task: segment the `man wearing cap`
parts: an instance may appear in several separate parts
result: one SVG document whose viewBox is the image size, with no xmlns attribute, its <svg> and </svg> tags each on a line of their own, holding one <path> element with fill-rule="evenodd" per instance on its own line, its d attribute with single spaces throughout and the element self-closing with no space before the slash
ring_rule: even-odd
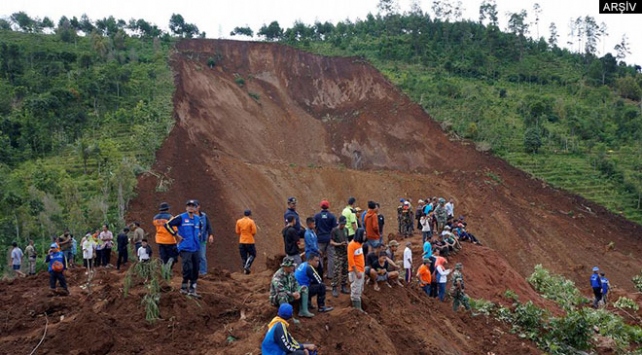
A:
<svg viewBox="0 0 642 355">
<path fill-rule="evenodd" d="M 156 244 L 158 244 L 160 257 L 163 264 L 166 264 L 171 261 L 172 269 L 174 264 L 178 259 L 177 240 L 172 234 L 168 232 L 165 226 L 169 220 L 174 217 L 168 212 L 170 207 L 166 201 L 159 204 L 159 213 L 154 216 L 153 223 L 156 232 L 155 237 Z"/>
<path fill-rule="evenodd" d="M 289 303 L 284 303 L 279 306 L 277 315 L 268 325 L 268 330 L 261 345 L 261 352 L 265 355 L 283 355 L 287 354 L 302 355 L 315 355 L 317 352 L 317 347 L 313 344 L 300 344 L 292 337 L 288 331 L 289 325 L 287 321 L 292 318 L 293 312 L 293 308 Z"/>
<path fill-rule="evenodd" d="M 334 248 L 330 244 L 332 230 L 336 227 L 337 223 L 336 217 L 328 210 L 330 205 L 328 201 L 324 199 L 320 203 L 321 211 L 315 214 L 314 218 L 316 230 L 318 246 L 320 251 L 322 270 L 326 270 L 326 277 L 331 278 L 333 274 L 334 259 Z"/>
<path fill-rule="evenodd" d="M 201 297 L 196 292 L 197 282 L 199 274 L 200 254 L 199 256 L 200 244 L 199 240 L 201 233 L 202 224 L 199 216 L 196 215 L 198 202 L 195 200 L 188 200 L 186 203 L 186 212 L 176 216 L 167 222 L 165 226 L 167 231 L 179 240 L 177 248 L 180 254 L 182 262 L 182 271 L 183 277 L 180 292 L 197 298 Z"/>
<path fill-rule="evenodd" d="M 277 307 L 285 303 L 293 303 L 301 298 L 301 288 L 294 275 L 295 266 L 294 259 L 288 256 L 285 256 L 281 264 L 281 268 L 273 275 L 270 286 L 269 300 L 271 304 Z"/>
<path fill-rule="evenodd" d="M 439 198 L 438 203 L 434 211 L 435 216 L 437 221 L 437 232 L 442 231 L 447 221 L 448 216 L 448 212 L 445 207 L 445 199 L 441 198 Z"/>
<path fill-rule="evenodd" d="M 461 304 L 464 306 L 466 310 L 470 310 L 469 299 L 465 292 L 465 286 L 462 273 L 463 267 L 462 263 L 456 263 L 452 278 L 452 284 L 451 293 L 453 297 L 453 311 L 457 312 Z"/>
<path fill-rule="evenodd" d="M 341 285 L 341 293 L 348 294 L 350 293 L 347 288 L 348 269 L 347 268 L 347 250 L 348 240 L 346 224 L 346 217 L 342 215 L 339 218 L 339 225 L 332 230 L 330 243 L 334 249 L 334 271 L 331 285 L 332 287 L 332 293 L 333 297 L 338 297 L 339 293 L 338 290 L 338 286 Z"/>
<path fill-rule="evenodd" d="M 50 245 L 49 253 L 46 257 L 45 262 L 48 263 L 48 271 L 50 275 L 50 291 L 55 292 L 56 287 L 56 283 L 59 282 L 65 293 L 65 296 L 69 294 L 65 277 L 64 272 L 67 268 L 64 254 L 60 250 L 58 244 L 54 243 Z"/>
<path fill-rule="evenodd" d="M 348 241 L 352 241 L 354 237 L 356 231 L 358 227 L 356 215 L 353 207 L 356 201 L 355 197 L 350 197 L 347 202 L 347 206 L 343 209 L 342 214 L 346 219 L 346 226 L 348 237 Z"/>
<path fill-rule="evenodd" d="M 288 208 L 285 210 L 284 217 L 285 223 L 287 226 L 288 222 L 287 221 L 289 216 L 293 216 L 295 218 L 295 222 L 293 226 L 297 232 L 300 238 L 303 238 L 304 230 L 301 225 L 300 221 L 300 217 L 296 209 L 297 203 L 297 199 L 294 197 L 289 197 L 287 201 Z"/>
<path fill-rule="evenodd" d="M 203 276 L 207 274 L 207 255 L 206 253 L 207 243 L 213 243 L 213 229 L 210 222 L 209 218 L 206 213 L 201 211 L 201 206 L 199 200 L 193 200 L 196 204 L 196 210 L 195 214 L 199 217 L 201 222 L 201 226 L 199 238 L 199 274 Z"/>
<path fill-rule="evenodd" d="M 599 303 L 602 298 L 602 283 L 599 274 L 599 269 L 596 265 L 593 269 L 593 273 L 590 278 L 590 283 L 594 293 L 595 298 L 593 304 L 593 308 L 598 308 Z"/>
<path fill-rule="evenodd" d="M 250 274 L 251 266 L 256 256 L 255 240 L 254 238 L 257 231 L 256 224 L 251 218 L 252 212 L 248 209 L 244 211 L 244 215 L 241 219 L 237 220 L 235 229 L 236 233 L 239 237 L 239 250 L 242 261 L 242 267 L 244 271 L 244 274 Z"/>
</svg>

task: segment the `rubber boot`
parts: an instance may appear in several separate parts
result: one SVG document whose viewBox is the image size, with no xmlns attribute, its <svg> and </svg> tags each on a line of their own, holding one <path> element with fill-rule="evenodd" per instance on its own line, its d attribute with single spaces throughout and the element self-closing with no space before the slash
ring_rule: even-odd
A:
<svg viewBox="0 0 642 355">
<path fill-rule="evenodd" d="M 336 286 L 335 286 L 333 287 L 332 288 L 332 296 L 336 298 L 337 296 L 338 298 L 339 294 L 338 290 Z"/>
<path fill-rule="evenodd" d="M 366 313 L 362 308 L 361 304 L 361 300 L 352 300 L 353 307 L 362 313 Z"/>
<path fill-rule="evenodd" d="M 305 287 L 301 292 L 300 305 L 300 310 L 298 314 L 300 318 L 301 317 L 309 318 L 314 317 L 314 314 L 310 313 L 308 309 L 309 300 L 307 287 L 306 289 Z"/>
</svg>

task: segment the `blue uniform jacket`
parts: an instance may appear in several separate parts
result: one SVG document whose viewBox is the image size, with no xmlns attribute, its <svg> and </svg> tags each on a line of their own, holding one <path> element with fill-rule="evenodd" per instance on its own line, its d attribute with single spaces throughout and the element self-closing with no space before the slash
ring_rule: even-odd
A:
<svg viewBox="0 0 642 355">
<path fill-rule="evenodd" d="M 322 210 L 321 212 L 317 213 L 314 217 L 316 228 L 317 235 L 319 243 L 329 243 L 331 238 L 331 232 L 333 228 L 337 226 L 337 222 L 336 218 L 332 213 L 327 210 Z"/>
<path fill-rule="evenodd" d="M 306 261 L 299 265 L 296 269 L 294 275 L 296 279 L 300 286 L 304 286 L 308 287 L 312 284 L 321 284 L 322 280 L 320 276 L 314 268 Z"/>
<path fill-rule="evenodd" d="M 598 274 L 594 273 L 595 274 L 592 274 L 590 279 L 591 287 L 594 288 L 601 288 L 602 286 L 602 284 L 600 278 Z"/>
<path fill-rule="evenodd" d="M 199 237 L 200 239 L 201 222 L 200 217 L 195 214 L 190 218 L 188 213 L 186 212 L 176 216 L 169 221 L 167 223 L 165 227 L 171 235 L 179 235 L 183 238 L 178 245 L 178 251 L 198 252 L 200 248 Z M 178 231 L 174 231 L 172 227 L 177 227 Z"/>
<path fill-rule="evenodd" d="M 605 295 L 607 294 L 610 288 L 609 281 L 606 277 L 601 277 L 601 280 L 602 294 Z"/>
<path fill-rule="evenodd" d="M 318 240 L 316 233 L 312 230 L 310 229 L 306 229 L 304 234 L 306 259 L 308 259 L 311 253 L 319 253 Z"/>
<path fill-rule="evenodd" d="M 269 325 L 269 328 L 263 341 L 261 347 L 261 353 L 264 355 L 285 355 L 293 352 L 297 350 L 303 350 L 303 345 L 299 344 L 290 334 L 287 329 L 287 322 L 283 319 L 279 317 L 275 317 Z"/>
<path fill-rule="evenodd" d="M 48 271 L 52 273 L 52 266 L 54 262 L 58 261 L 63 264 L 64 269 L 67 269 L 65 259 L 63 252 L 59 251 L 47 255 L 46 260 L 45 260 L 48 264 Z"/>
</svg>

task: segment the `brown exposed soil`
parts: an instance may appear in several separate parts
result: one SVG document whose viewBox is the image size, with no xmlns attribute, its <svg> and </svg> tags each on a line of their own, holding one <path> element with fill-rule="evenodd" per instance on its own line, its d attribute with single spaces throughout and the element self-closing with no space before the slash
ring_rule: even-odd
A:
<svg viewBox="0 0 642 355">
<path fill-rule="evenodd" d="M 174 214 L 182 211 L 185 199 L 198 198 L 213 221 L 215 242 L 208 247 L 209 273 L 198 285 L 204 297 L 199 302 L 181 296 L 174 290 L 161 294 L 161 320 L 153 325 L 145 323 L 142 305 L 143 286 L 135 286 L 127 298 L 123 297 L 121 273 L 101 271 L 89 296 L 81 288 L 83 272 L 70 272 L 71 297 L 46 297 L 46 274 L 2 284 L 1 306 L 3 317 L 0 346 L 12 353 L 28 353 L 39 342 L 45 322 L 42 315 L 47 313 L 50 327 L 38 353 L 104 354 L 109 353 L 156 353 L 169 350 L 178 353 L 257 354 L 266 326 L 276 311 L 267 302 L 271 270 L 264 265 L 284 250 L 281 234 L 286 197 L 296 196 L 302 218 L 317 212 L 320 199 L 329 199 L 332 212 L 339 213 L 351 195 L 362 208 L 369 199 L 380 202 L 387 221 L 385 233 L 396 230 L 396 207 L 400 197 L 442 196 L 455 198 L 455 215 L 465 215 L 471 231 L 484 242 L 484 247 L 465 244 L 464 251 L 450 261 L 464 263 L 469 296 L 510 305 L 503 295 L 510 288 L 520 297 L 559 313 L 553 304 L 539 297 L 525 280 L 537 263 L 573 279 L 588 297 L 588 275 L 595 264 L 605 271 L 619 294 L 632 294 L 631 277 L 642 269 L 640 227 L 582 198 L 550 187 L 465 142 L 452 141 L 429 116 L 387 81 L 379 72 L 359 58 L 325 58 L 276 44 L 204 40 L 190 40 L 179 43 L 170 62 L 176 74 L 175 112 L 176 126 L 157 155 L 154 173 L 140 177 L 137 197 L 130 206 L 128 220 L 140 220 L 148 232 L 159 202 L 168 201 Z M 321 354 L 436 354 L 539 353 L 533 345 L 508 332 L 508 328 L 495 320 L 452 311 L 451 304 L 435 302 L 415 288 L 385 288 L 378 294 L 369 287 L 364 294 L 365 316 L 351 309 L 348 296 L 328 300 L 337 310 L 291 326 L 297 339 L 321 344 Z M 249 207 L 258 225 L 256 272 L 249 276 L 241 275 L 234 222 Z M 412 237 L 416 266 L 420 260 L 420 237 Z M 163 192 L 158 175 L 172 183 Z M 209 68 L 208 59 L 216 59 L 216 66 Z M 171 283 L 175 288 L 180 281 L 176 276 Z"/>
</svg>

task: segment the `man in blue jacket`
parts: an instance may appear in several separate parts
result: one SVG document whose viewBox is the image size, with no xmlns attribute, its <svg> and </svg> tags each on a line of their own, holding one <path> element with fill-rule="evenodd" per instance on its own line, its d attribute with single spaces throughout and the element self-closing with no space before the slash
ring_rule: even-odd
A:
<svg viewBox="0 0 642 355">
<path fill-rule="evenodd" d="M 590 282 L 592 288 L 594 293 L 595 298 L 593 303 L 593 307 L 597 309 L 598 308 L 598 304 L 602 297 L 602 283 L 599 274 L 599 269 L 596 265 L 593 269 L 593 274 L 591 275 Z"/>
<path fill-rule="evenodd" d="M 325 307 L 325 301 L 326 287 L 320 275 L 317 270 L 320 260 L 318 253 L 313 253 L 308 257 L 305 258 L 308 260 L 304 262 L 296 268 L 294 275 L 297 281 L 302 288 L 307 288 L 307 294 L 302 290 L 302 294 L 301 311 L 307 311 L 312 297 L 316 295 L 317 297 L 318 312 L 328 312 L 334 309 L 331 307 Z M 300 312 L 299 316 L 303 316 Z"/>
<path fill-rule="evenodd" d="M 202 213 L 200 203 L 198 200 L 194 200 L 196 204 L 196 215 L 198 215 L 201 221 L 202 226 L 201 231 L 199 238 L 199 274 L 202 276 L 207 274 L 207 260 L 206 251 L 207 243 L 213 243 L 213 230 L 208 216 L 203 211 Z"/>
<path fill-rule="evenodd" d="M 321 261 L 322 269 L 326 271 L 326 277 L 332 278 L 334 270 L 334 247 L 330 246 L 331 234 L 332 230 L 337 226 L 337 221 L 335 216 L 329 210 L 329 202 L 326 200 L 322 200 L 320 204 L 321 211 L 314 216 L 314 218 L 318 240 L 318 246 L 321 253 Z"/>
<path fill-rule="evenodd" d="M 609 280 L 605 277 L 605 273 L 601 272 L 600 275 L 602 291 L 602 300 L 605 307 L 608 299 L 608 291 L 609 293 L 610 285 Z"/>
<path fill-rule="evenodd" d="M 201 297 L 196 292 L 197 281 L 199 273 L 200 255 L 199 256 L 200 244 L 199 240 L 201 233 L 201 222 L 200 217 L 196 214 L 198 201 L 189 199 L 186 203 L 186 212 L 176 216 L 169 220 L 165 226 L 166 230 L 178 239 L 178 249 L 182 263 L 183 278 L 180 293 L 199 298 Z"/>
<path fill-rule="evenodd" d="M 267 332 L 262 344 L 261 349 L 262 355 L 283 355 L 287 354 L 302 355 L 317 355 L 317 347 L 313 344 L 300 344 L 292 337 L 288 331 L 289 325 L 287 321 L 292 318 L 293 312 L 292 306 L 288 303 L 284 303 L 279 306 L 277 316 L 269 323 Z"/>
<path fill-rule="evenodd" d="M 66 262 L 64 254 L 60 250 L 58 244 L 54 243 L 50 245 L 49 253 L 44 261 L 48 264 L 48 271 L 50 275 L 50 289 L 53 294 L 56 289 L 56 283 L 59 282 L 64 291 L 64 295 L 69 295 L 69 293 L 66 281 L 64 274 L 64 270 L 67 269 Z"/>
</svg>

